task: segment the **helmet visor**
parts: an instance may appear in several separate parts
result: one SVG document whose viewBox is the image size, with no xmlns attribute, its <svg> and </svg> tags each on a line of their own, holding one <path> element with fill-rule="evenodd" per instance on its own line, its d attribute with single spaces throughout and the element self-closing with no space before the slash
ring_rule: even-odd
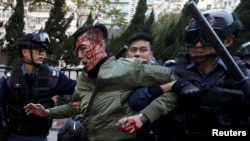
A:
<svg viewBox="0 0 250 141">
<path fill-rule="evenodd" d="M 45 43 L 49 45 L 50 41 L 48 34 L 44 32 L 42 32 L 37 34 L 33 37 L 32 41 L 34 41 L 40 43 Z"/>
<path fill-rule="evenodd" d="M 195 45 L 198 41 L 201 41 L 204 46 L 212 46 L 212 44 L 209 38 L 203 33 L 198 29 L 197 30 L 193 30 L 185 31 L 184 36 L 184 43 L 186 47 L 194 47 Z M 214 29 L 215 33 L 217 34 L 221 41 L 225 40 L 224 39 L 223 32 L 221 29 Z"/>
</svg>

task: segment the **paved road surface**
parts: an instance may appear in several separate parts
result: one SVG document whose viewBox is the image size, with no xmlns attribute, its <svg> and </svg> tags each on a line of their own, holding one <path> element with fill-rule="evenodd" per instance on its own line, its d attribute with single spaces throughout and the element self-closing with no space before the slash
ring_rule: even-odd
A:
<svg viewBox="0 0 250 141">
<path fill-rule="evenodd" d="M 57 141 L 57 137 L 58 129 L 62 127 L 65 123 L 67 119 L 67 118 L 63 119 L 54 119 L 53 124 L 48 137 L 48 141 Z"/>
<path fill-rule="evenodd" d="M 48 141 L 57 141 L 57 135 L 58 131 L 56 130 L 50 130 L 50 133 L 48 137 Z"/>
</svg>

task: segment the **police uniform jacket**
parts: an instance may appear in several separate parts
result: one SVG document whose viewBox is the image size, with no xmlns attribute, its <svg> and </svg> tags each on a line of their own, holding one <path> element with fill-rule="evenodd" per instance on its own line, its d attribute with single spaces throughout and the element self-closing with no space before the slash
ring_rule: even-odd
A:
<svg viewBox="0 0 250 141">
<path fill-rule="evenodd" d="M 23 64 L 13 67 L 20 71 L 17 71 L 18 75 L 12 73 L 11 76 L 7 77 L 6 76 L 1 78 L 3 80 L 2 85 L 0 91 L 0 96 L 1 98 L 0 103 L 0 107 L 8 106 L 7 117 L 3 111 L 1 114 L 2 119 L 4 118 L 8 118 L 10 130 L 10 132 L 20 135 L 27 136 L 41 136 L 43 137 L 48 135 L 49 129 L 52 125 L 52 121 L 44 118 L 39 118 L 35 116 L 27 116 L 23 108 L 27 104 L 31 102 L 37 103 L 41 103 L 45 107 L 52 107 L 54 104 L 52 100 L 52 96 L 59 95 L 72 95 L 75 89 L 76 81 L 71 79 L 66 76 L 61 72 L 59 70 L 55 71 L 51 71 L 50 77 L 54 77 L 53 79 L 49 79 L 39 80 L 38 78 L 44 77 L 41 67 L 38 67 L 35 74 L 32 75 L 28 74 Z M 11 89 L 13 83 L 16 84 L 20 83 L 21 86 L 19 91 Z M 12 76 L 16 78 L 10 82 L 8 81 Z M 47 82 L 42 82 L 45 80 L 51 80 L 51 83 Z M 47 84 L 43 89 L 42 85 Z M 46 65 L 45 68 L 49 68 Z M 53 87 L 50 85 L 54 85 Z"/>
</svg>

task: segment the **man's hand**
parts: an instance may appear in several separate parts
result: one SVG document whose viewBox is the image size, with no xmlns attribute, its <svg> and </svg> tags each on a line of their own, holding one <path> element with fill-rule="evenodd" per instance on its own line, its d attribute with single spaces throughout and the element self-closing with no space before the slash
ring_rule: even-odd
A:
<svg viewBox="0 0 250 141">
<path fill-rule="evenodd" d="M 80 100 L 72 103 L 73 108 L 80 112 L 80 102 L 81 104 Z"/>
<path fill-rule="evenodd" d="M 139 115 L 140 114 L 132 116 L 125 117 L 121 119 L 117 122 L 116 126 L 123 131 L 130 134 L 135 132 L 140 129 L 143 125 L 143 123 L 140 118 Z"/>
<path fill-rule="evenodd" d="M 45 107 L 40 104 L 39 104 L 30 103 L 26 105 L 25 104 L 24 109 L 27 115 L 29 115 L 33 114 L 40 117 L 48 117 L 50 113 L 50 112 L 49 110 L 44 108 Z"/>
</svg>

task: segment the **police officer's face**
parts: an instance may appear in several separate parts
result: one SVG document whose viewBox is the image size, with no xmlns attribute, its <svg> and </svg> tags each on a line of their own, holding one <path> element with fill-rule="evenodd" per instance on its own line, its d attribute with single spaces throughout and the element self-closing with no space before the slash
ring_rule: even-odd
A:
<svg viewBox="0 0 250 141">
<path fill-rule="evenodd" d="M 132 42 L 130 45 L 126 54 L 126 57 L 131 58 L 135 57 L 138 58 L 142 58 L 148 60 L 153 56 L 153 53 L 150 48 L 150 43 L 148 41 L 142 40 L 139 40 Z"/>
<path fill-rule="evenodd" d="M 29 63 L 33 63 L 39 65 L 39 64 L 43 64 L 43 62 L 46 56 L 46 52 L 44 48 L 40 47 L 34 47 L 36 48 L 32 48 L 31 50 L 26 48 L 22 49 L 23 57 L 24 61 Z"/>
<path fill-rule="evenodd" d="M 197 40 L 199 41 L 192 47 L 189 47 L 189 54 L 193 57 L 203 56 L 216 53 L 216 51 L 213 46 L 209 45 L 211 46 L 205 46 L 201 40 Z M 233 42 L 235 37 L 236 36 L 232 35 L 228 37 L 224 40 L 224 45 L 225 47 L 229 47 Z"/>
<path fill-rule="evenodd" d="M 195 57 L 202 56 L 215 53 L 216 52 L 214 48 L 211 46 L 205 46 L 200 40 L 194 45 L 196 46 L 192 47 L 189 48 L 189 52 L 190 56 Z"/>
<path fill-rule="evenodd" d="M 97 29 L 95 30 L 91 30 L 79 36 L 76 41 L 76 46 L 78 58 L 79 58 L 84 66 L 84 69 L 88 71 L 90 71 L 94 69 L 99 61 L 106 56 L 107 56 L 107 53 L 105 51 L 105 42 L 101 36 L 101 31 Z"/>
</svg>

